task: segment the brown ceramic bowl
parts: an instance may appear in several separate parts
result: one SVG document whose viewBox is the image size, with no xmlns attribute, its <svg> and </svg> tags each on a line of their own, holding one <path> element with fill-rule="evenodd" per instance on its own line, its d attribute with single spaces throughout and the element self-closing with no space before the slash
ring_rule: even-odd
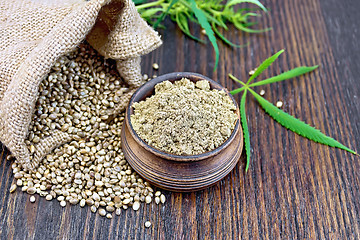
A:
<svg viewBox="0 0 360 240">
<path fill-rule="evenodd" d="M 141 101 L 154 94 L 154 87 L 156 84 L 166 80 L 173 82 L 181 79 L 185 77 L 194 82 L 201 80 L 205 80 L 209 81 L 211 89 L 225 90 L 237 107 L 237 104 L 233 97 L 226 89 L 216 82 L 202 75 L 196 73 L 182 72 L 177 72 L 166 74 L 153 79 L 141 86 L 133 95 L 130 101 L 127 109 L 121 137 L 122 141 L 122 149 L 127 160 L 134 170 L 145 179 L 157 186 L 168 190 L 185 192 L 199 190 L 207 187 L 215 183 L 227 175 L 235 166 L 241 154 L 243 146 L 243 136 L 239 118 L 237 121 L 234 129 L 230 137 L 219 147 L 211 151 L 196 155 L 177 155 L 161 151 L 149 145 L 137 135 L 132 126 L 130 117 L 133 113 L 133 103 Z M 238 106 L 236 112 L 239 117 Z"/>
</svg>

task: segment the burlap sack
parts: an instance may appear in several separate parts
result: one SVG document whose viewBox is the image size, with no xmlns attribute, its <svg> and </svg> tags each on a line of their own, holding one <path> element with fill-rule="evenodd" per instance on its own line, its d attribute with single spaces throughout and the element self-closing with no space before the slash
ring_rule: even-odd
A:
<svg viewBox="0 0 360 240">
<path fill-rule="evenodd" d="M 59 56 L 63 55 L 71 51 L 86 38 L 89 43 L 101 54 L 107 58 L 117 59 L 117 66 L 121 75 L 131 86 L 135 87 L 141 85 L 140 56 L 153 50 L 161 44 L 160 37 L 141 18 L 137 12 L 132 0 L 93 0 L 89 1 L 79 0 L 2 0 L 0 4 L 0 140 L 12 153 L 20 164 L 26 169 L 33 169 L 43 156 L 59 145 L 70 140 L 73 137 L 66 133 L 55 131 L 48 137 L 40 141 L 36 147 L 37 151 L 30 162 L 30 154 L 26 146 L 25 141 L 37 98 L 39 85 Z M 114 112 L 123 110 L 131 93 L 130 91 L 119 105 L 115 107 Z"/>
</svg>

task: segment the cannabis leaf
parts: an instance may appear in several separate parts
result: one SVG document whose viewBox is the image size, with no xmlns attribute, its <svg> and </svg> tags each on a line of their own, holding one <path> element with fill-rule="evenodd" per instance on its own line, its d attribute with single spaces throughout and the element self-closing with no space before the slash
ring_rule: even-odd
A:
<svg viewBox="0 0 360 240">
<path fill-rule="evenodd" d="M 248 86 L 251 87 L 258 86 L 278 82 L 296 77 L 312 71 L 319 67 L 316 65 L 311 67 L 303 66 L 293 69 L 278 75 L 262 81 L 251 84 Z"/>
<path fill-rule="evenodd" d="M 163 12 L 159 18 L 158 19 L 153 26 L 156 29 L 160 23 L 160 22 L 164 20 L 165 16 L 169 13 L 169 11 L 173 6 L 175 4 L 180 0 L 171 0 L 170 4 L 169 5 L 166 10 L 167 11 L 160 10 Z M 141 15 L 143 17 L 144 17 L 142 13 Z M 152 14 L 155 15 L 155 14 L 156 13 Z"/>
<path fill-rule="evenodd" d="M 356 155 L 356 152 L 346 147 L 338 142 L 332 138 L 325 135 L 318 130 L 295 118 L 279 109 L 252 90 L 250 88 L 249 91 L 251 92 L 262 107 L 270 116 L 283 126 L 296 133 L 300 135 L 316 142 L 324 144 L 332 147 L 336 147 L 350 152 Z"/>
<path fill-rule="evenodd" d="M 219 58 L 219 51 L 216 38 L 217 37 L 226 44 L 233 47 L 242 47 L 248 45 L 238 45 L 231 42 L 221 33 L 220 29 L 228 30 L 226 23 L 231 23 L 239 30 L 251 33 L 258 33 L 270 30 L 270 28 L 262 29 L 258 29 L 248 28 L 256 24 L 256 22 L 250 22 L 255 17 L 261 17 L 257 12 L 248 12 L 254 10 L 261 10 L 267 13 L 267 9 L 257 0 L 231 0 L 227 1 L 219 0 L 211 0 L 207 1 L 199 0 L 159 0 L 155 1 L 137 0 L 133 0 L 140 15 L 150 24 L 155 28 L 162 27 L 161 23 L 167 15 L 176 23 L 182 32 L 192 39 L 201 42 L 205 42 L 192 34 L 189 27 L 189 21 L 198 24 L 203 28 L 211 43 L 214 49 L 216 58 L 215 62 L 214 71 L 217 67 Z M 236 5 L 246 3 L 252 4 L 258 7 L 258 9 L 241 8 L 235 9 Z"/>
<path fill-rule="evenodd" d="M 198 8 L 196 3 L 195 0 L 189 0 L 191 5 L 190 5 L 202 28 L 205 30 L 208 37 L 213 46 L 214 50 L 216 54 L 216 59 L 215 63 L 214 70 L 215 71 L 217 67 L 219 58 L 219 51 L 215 36 L 213 31 L 203 11 L 202 11 Z"/>
<path fill-rule="evenodd" d="M 240 116 L 244 134 L 244 142 L 246 154 L 249 158 L 246 164 L 245 172 L 246 171 L 248 170 L 250 161 L 249 162 L 250 156 L 250 139 L 248 127 L 247 122 L 245 109 L 245 105 L 246 99 L 247 89 L 245 89 L 244 93 L 241 99 L 240 106 Z"/>
<path fill-rule="evenodd" d="M 286 113 L 266 100 L 254 91 L 250 87 L 258 86 L 281 81 L 296 77 L 315 70 L 318 66 L 314 66 L 310 67 L 304 66 L 293 69 L 278 75 L 255 83 L 248 84 L 254 79 L 260 75 L 265 70 L 285 51 L 281 50 L 264 61 L 257 69 L 247 82 L 246 84 L 229 73 L 229 77 L 243 85 L 243 87 L 231 91 L 229 92 L 233 95 L 244 91 L 240 104 L 240 113 L 241 121 L 244 133 L 244 141 L 247 160 L 245 169 L 247 172 L 250 161 L 250 140 L 248 127 L 246 118 L 245 107 L 246 94 L 249 92 L 253 95 L 260 105 L 265 111 L 268 114 L 276 121 L 286 128 L 294 132 L 315 142 L 321 143 L 328 146 L 343 149 L 353 154 L 357 154 L 356 152 L 343 145 L 332 138 L 327 136 L 316 129 Z"/>
<path fill-rule="evenodd" d="M 248 84 L 254 79 L 257 77 L 273 63 L 284 51 L 285 50 L 281 50 L 275 54 L 267 59 L 262 63 L 260 65 L 255 71 L 253 75 L 248 79 L 247 84 Z"/>
</svg>

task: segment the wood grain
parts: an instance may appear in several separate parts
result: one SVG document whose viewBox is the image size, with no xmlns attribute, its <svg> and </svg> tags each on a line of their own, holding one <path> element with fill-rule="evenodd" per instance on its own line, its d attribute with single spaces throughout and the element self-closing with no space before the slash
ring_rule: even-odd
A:
<svg viewBox="0 0 360 240">
<path fill-rule="evenodd" d="M 8 153 L 6 149 L 1 152 L 0 171 L 0 239 L 360 239 L 360 175 L 360 158 L 345 152 L 311 142 L 283 128 L 269 117 L 250 97 L 246 102 L 252 150 L 251 163 L 248 173 L 244 172 L 245 158 L 241 157 L 240 162 L 230 174 L 213 187 L 194 193 L 185 194 L 166 192 L 167 201 L 165 205 L 142 205 L 139 211 L 125 210 L 121 216 L 108 220 L 91 213 L 89 209 L 76 206 L 60 207 L 57 201 L 50 202 L 38 197 L 34 205 L 28 201 L 29 196 L 18 191 L 14 194 L 8 194 L 13 179 L 10 162 L 4 160 Z M 338 1 L 334 0 L 268 0 L 263 2 L 271 11 L 259 22 L 262 27 L 272 26 L 273 30 L 263 34 L 245 34 L 231 29 L 223 34 L 239 44 L 250 43 L 246 48 L 232 49 L 220 43 L 221 56 L 218 70 L 213 73 L 214 53 L 210 45 L 199 44 L 183 36 L 170 21 L 166 22 L 167 31 L 162 31 L 164 45 L 143 59 L 143 71 L 149 75 L 180 71 L 198 72 L 215 80 L 230 89 L 240 86 L 228 79 L 227 74 L 231 73 L 241 79 L 247 79 L 247 72 L 257 66 L 261 61 L 282 48 L 287 51 L 262 77 L 268 77 L 300 65 L 320 65 L 319 69 L 313 73 L 292 80 L 256 88 L 257 91 L 266 90 L 265 98 L 272 102 L 283 100 L 285 111 L 305 121 L 353 149 L 359 151 L 360 122 L 359 45 L 360 34 L 357 27 L 360 17 L 357 13 L 360 2 L 353 0 Z M 160 64 L 160 70 L 154 71 L 151 66 L 154 61 Z M 152 222 L 151 228 L 145 228 L 143 223 L 148 220 Z M 198 29 L 192 26 L 194 32 L 199 33 Z"/>
</svg>

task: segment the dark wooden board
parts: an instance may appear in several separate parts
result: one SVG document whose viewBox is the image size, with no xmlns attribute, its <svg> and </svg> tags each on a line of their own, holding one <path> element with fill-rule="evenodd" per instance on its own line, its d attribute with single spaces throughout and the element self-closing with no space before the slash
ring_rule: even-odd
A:
<svg viewBox="0 0 360 240">
<path fill-rule="evenodd" d="M 2 151 L 0 163 L 0 239 L 236 239 L 360 239 L 360 197 L 359 180 L 360 158 L 342 151 L 311 142 L 283 128 L 266 115 L 253 98 L 247 100 L 247 110 L 251 141 L 252 159 L 248 173 L 244 172 L 245 160 L 244 155 L 232 172 L 215 186 L 199 192 L 186 194 L 166 192 L 167 202 L 163 205 L 142 205 L 139 211 L 128 210 L 110 220 L 91 213 L 89 209 L 76 206 L 60 207 L 57 201 L 48 202 L 38 196 L 35 204 L 29 203 L 29 196 L 19 191 L 9 195 L 9 187 L 13 180 L 10 163 L 4 160 L 7 150 Z M 143 59 L 143 72 L 157 75 L 177 71 L 199 72 L 219 82 L 230 89 L 240 86 L 227 78 L 229 72 L 244 80 L 248 72 L 270 55 L 283 48 L 287 51 L 263 76 L 268 77 L 297 66 L 319 64 L 320 68 L 314 73 L 292 80 L 255 89 L 265 89 L 265 98 L 274 103 L 278 100 L 284 101 L 284 110 L 314 126 L 353 149 L 360 151 L 360 121 L 359 48 L 360 31 L 358 27 L 360 2 L 355 0 L 338 1 L 334 0 L 267 0 L 263 3 L 272 10 L 260 22 L 262 27 L 272 26 L 272 31 L 258 35 L 239 33 L 232 29 L 224 34 L 239 44 L 250 43 L 246 48 L 232 49 L 220 44 L 221 57 L 218 70 L 213 73 L 214 55 L 211 45 L 203 45 L 187 39 L 171 22 L 167 22 L 168 30 L 162 33 L 164 42 L 163 46 Z M 160 71 L 154 71 L 150 65 L 154 62 L 160 63 Z M 148 219 L 153 223 L 149 230 L 143 226 Z"/>
</svg>

